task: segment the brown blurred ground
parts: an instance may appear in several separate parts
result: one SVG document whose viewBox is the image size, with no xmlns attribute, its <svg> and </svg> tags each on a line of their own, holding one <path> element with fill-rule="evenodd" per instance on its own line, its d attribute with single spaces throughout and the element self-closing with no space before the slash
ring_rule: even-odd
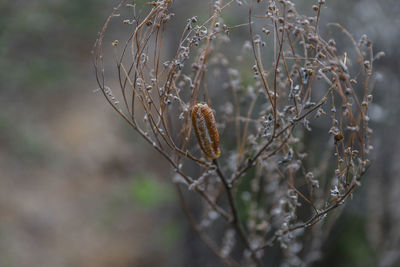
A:
<svg viewBox="0 0 400 267">
<path fill-rule="evenodd" d="M 174 210 L 175 199 L 169 195 L 152 202 L 140 195 L 155 193 L 159 190 L 171 190 L 166 164 L 133 136 L 133 132 L 109 108 L 100 94 L 92 92 L 96 89 L 90 58 L 90 51 L 99 29 L 110 9 L 106 1 L 41 1 L 36 3 L 23 1 L 4 2 L 0 1 L 2 57 L 1 69 L 0 158 L 0 266 L 155 266 L 174 261 L 166 259 L 166 254 L 176 247 L 175 231 L 179 234 L 179 223 L 175 225 L 169 214 L 158 209 Z M 148 192 L 141 193 L 134 190 L 136 186 L 148 187 Z M 155 184 L 147 184 L 146 179 L 153 179 Z"/>
</svg>

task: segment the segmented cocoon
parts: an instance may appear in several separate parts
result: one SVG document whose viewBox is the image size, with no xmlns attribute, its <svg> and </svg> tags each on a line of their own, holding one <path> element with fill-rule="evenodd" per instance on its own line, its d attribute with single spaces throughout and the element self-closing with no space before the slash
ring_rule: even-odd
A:
<svg viewBox="0 0 400 267">
<path fill-rule="evenodd" d="M 192 123 L 194 130 L 196 136 L 201 149 L 204 153 L 207 158 L 214 159 L 218 158 L 220 156 L 219 137 L 218 131 L 216 125 L 215 119 L 212 111 L 210 107 L 206 104 L 197 103 L 192 110 Z"/>
</svg>

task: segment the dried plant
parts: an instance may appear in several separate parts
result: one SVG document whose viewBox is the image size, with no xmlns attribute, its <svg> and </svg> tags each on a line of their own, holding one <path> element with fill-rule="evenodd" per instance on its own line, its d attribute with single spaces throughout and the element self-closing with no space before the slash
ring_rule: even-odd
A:
<svg viewBox="0 0 400 267">
<path fill-rule="evenodd" d="M 94 64 L 98 85 L 110 105 L 145 140 L 170 163 L 175 173 L 173 179 L 183 207 L 193 227 L 214 252 L 229 266 L 261 266 L 269 260 L 265 256 L 270 246 L 280 244 L 283 262 L 291 266 L 307 265 L 318 259 L 320 244 L 335 217 L 325 218 L 329 212 L 345 203 L 360 184 L 361 179 L 369 164 L 367 156 L 372 147 L 369 143 L 368 106 L 372 100 L 370 83 L 374 59 L 371 41 L 364 35 L 358 43 L 340 24 L 327 25 L 338 32 L 340 40 L 351 40 L 352 51 L 342 51 L 333 39 L 325 40 L 319 33 L 320 14 L 325 1 L 319 0 L 311 9 L 315 16 L 303 16 L 297 12 L 293 3 L 287 0 L 275 0 L 246 2 L 217 0 L 212 2 L 212 13 L 202 22 L 196 17 L 188 18 L 186 25 L 174 25 L 174 30 L 182 30 L 172 56 L 166 50 L 166 34 L 175 16 L 170 10 L 175 3 L 171 0 L 153 1 L 138 16 L 135 3 L 121 2 L 108 18 L 94 46 Z M 129 34 L 105 45 L 115 50 L 113 60 L 105 60 L 103 53 L 103 41 L 112 20 L 126 28 L 122 34 Z M 201 196 L 203 212 L 194 216 L 185 199 L 191 196 L 184 189 Z M 236 25 L 224 24 L 224 13 L 245 11 L 243 23 Z M 247 31 L 243 47 L 232 41 L 236 34 L 240 37 Z M 225 228 L 223 236 L 216 233 L 212 225 Z M 192 112 L 194 108 L 204 113 L 196 117 Z M 303 242 L 307 233 L 313 242 Z M 215 109 L 215 121 L 212 115 L 210 107 Z M 206 112 L 198 107 L 207 107 Z M 208 105 L 197 105 L 205 101 Z"/>
</svg>

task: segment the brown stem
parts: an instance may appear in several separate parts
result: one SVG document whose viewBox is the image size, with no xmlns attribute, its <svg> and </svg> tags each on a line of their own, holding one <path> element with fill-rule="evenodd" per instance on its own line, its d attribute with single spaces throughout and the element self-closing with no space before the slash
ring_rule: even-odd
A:
<svg viewBox="0 0 400 267">
<path fill-rule="evenodd" d="M 247 249 L 251 252 L 251 256 L 253 260 L 257 265 L 257 266 L 261 266 L 261 264 L 260 260 L 256 257 L 255 252 L 252 248 L 251 249 L 250 243 L 243 230 L 238 219 L 238 214 L 233 195 L 232 190 L 232 184 L 227 180 L 225 176 L 222 172 L 219 166 L 217 159 L 214 159 L 213 162 L 216 168 L 216 171 L 222 182 L 224 186 L 228 196 L 228 199 L 232 214 L 232 218 L 230 221 L 231 224 L 234 228 L 245 245 Z"/>
</svg>

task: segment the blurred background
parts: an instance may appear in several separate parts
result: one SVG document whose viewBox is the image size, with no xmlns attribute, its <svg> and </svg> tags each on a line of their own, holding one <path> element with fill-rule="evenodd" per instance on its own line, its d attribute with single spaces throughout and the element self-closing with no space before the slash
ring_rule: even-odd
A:
<svg viewBox="0 0 400 267">
<path fill-rule="evenodd" d="M 222 262 L 205 246 L 191 229 L 180 207 L 171 180 L 172 174 L 167 163 L 136 135 L 133 130 L 114 113 L 100 94 L 95 92 L 96 86 L 90 51 L 98 33 L 117 0 L 65 0 L 15 1 L 0 0 L 0 267 L 32 266 L 97 266 L 223 266 Z M 398 45 L 400 41 L 400 2 L 396 0 L 336 0 L 328 1 L 322 11 L 322 25 L 331 22 L 339 22 L 352 33 L 357 41 L 364 32 L 374 43 L 374 52 L 384 51 L 387 55 L 375 63 L 376 80 L 371 114 L 374 142 L 373 163 L 354 198 L 347 203 L 323 248 L 324 257 L 314 266 L 400 266 L 400 142 L 398 136 L 400 129 L 400 92 L 399 88 L 400 52 Z M 177 0 L 173 13 L 185 15 L 176 18 L 183 21 L 199 12 L 199 1 Z M 296 1 L 297 10 L 311 13 L 310 1 Z M 135 1 L 139 4 L 147 5 L 145 1 Z"/>
</svg>

